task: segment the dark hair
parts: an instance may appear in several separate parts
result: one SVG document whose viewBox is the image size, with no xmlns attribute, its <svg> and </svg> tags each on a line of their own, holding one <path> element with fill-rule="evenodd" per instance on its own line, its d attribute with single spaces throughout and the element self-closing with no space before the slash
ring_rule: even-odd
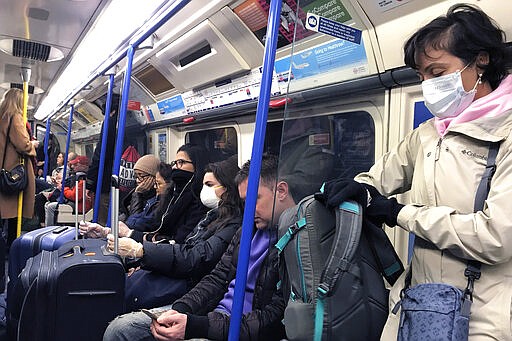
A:
<svg viewBox="0 0 512 341">
<path fill-rule="evenodd" d="M 274 155 L 265 153 L 262 157 L 260 173 L 260 181 L 264 183 L 269 188 L 273 189 L 275 185 L 277 180 L 278 170 L 278 158 Z M 236 184 L 238 185 L 247 179 L 249 175 L 250 164 L 250 160 L 243 164 L 235 179 Z"/>
<path fill-rule="evenodd" d="M 164 182 L 170 183 L 171 181 L 172 170 L 172 166 L 171 165 L 164 162 L 161 162 L 159 166 L 158 172 L 163 179 L 166 181 Z"/>
<path fill-rule="evenodd" d="M 223 226 L 225 222 L 237 216 L 241 216 L 243 207 L 242 201 L 239 195 L 237 184 L 234 181 L 237 174 L 240 170 L 235 159 L 230 157 L 229 159 L 218 162 L 208 164 L 205 169 L 205 172 L 211 172 L 222 186 L 225 188 L 225 192 L 221 196 L 221 200 L 218 209 L 219 214 L 217 219 L 215 221 L 218 225 Z"/>
<path fill-rule="evenodd" d="M 477 64 L 478 67 L 484 70 L 482 81 L 488 81 L 493 89 L 497 88 L 502 80 L 508 75 L 508 70 L 512 64 L 505 44 L 506 40 L 505 34 L 492 19 L 477 7 L 465 4 L 458 4 L 451 7 L 445 16 L 438 17 L 417 31 L 404 45 L 404 63 L 414 69 L 418 69 L 417 60 L 418 56 L 422 54 L 426 55 L 426 51 L 431 48 L 437 50 L 444 50 L 461 59 L 467 64 L 477 61 L 478 54 L 486 51 L 489 55 L 489 63 L 485 65 Z"/>
<path fill-rule="evenodd" d="M 155 212 L 155 221 L 160 221 L 162 216 L 165 212 L 170 201 L 172 197 L 173 191 L 173 186 L 171 185 L 166 188 L 164 193 L 160 195 L 158 205 Z M 166 163 L 160 162 L 158 173 L 162 176 L 166 183 L 172 183 L 171 177 L 172 171 L 172 166 Z"/>
<path fill-rule="evenodd" d="M 188 143 L 181 146 L 177 151 L 178 152 L 182 151 L 188 155 L 194 166 L 194 178 L 191 186 L 193 194 L 196 198 L 199 198 L 199 195 L 202 188 L 202 183 L 204 174 L 204 170 L 209 161 L 206 150 L 199 146 L 191 143 Z"/>
</svg>

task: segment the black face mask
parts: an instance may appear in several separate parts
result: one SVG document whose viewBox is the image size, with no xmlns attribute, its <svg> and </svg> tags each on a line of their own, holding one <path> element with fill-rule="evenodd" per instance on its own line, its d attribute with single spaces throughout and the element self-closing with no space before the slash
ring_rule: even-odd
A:
<svg viewBox="0 0 512 341">
<path fill-rule="evenodd" d="M 194 173 L 192 172 L 179 169 L 173 169 L 171 174 L 171 178 L 174 183 L 179 187 L 181 187 L 191 180 L 194 175 Z"/>
</svg>

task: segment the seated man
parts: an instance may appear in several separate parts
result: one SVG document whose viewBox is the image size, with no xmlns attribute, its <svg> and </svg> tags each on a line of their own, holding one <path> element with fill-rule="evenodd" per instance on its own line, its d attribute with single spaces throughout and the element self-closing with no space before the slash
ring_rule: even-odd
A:
<svg viewBox="0 0 512 341">
<path fill-rule="evenodd" d="M 76 190 L 76 179 L 75 174 L 81 172 L 81 173 L 86 172 L 89 166 L 89 159 L 85 156 L 76 156 L 73 160 L 68 162 L 70 170 L 69 173 L 70 177 L 65 179 L 64 190 L 64 203 L 68 203 L 74 207 L 75 206 Z M 57 202 L 47 202 L 45 205 L 45 225 L 50 226 L 54 225 L 59 203 Z M 85 180 L 81 180 L 78 185 L 78 213 L 82 213 L 83 189 L 85 184 Z M 92 208 L 92 202 L 90 198 L 86 198 L 86 212 Z"/>
<path fill-rule="evenodd" d="M 232 306 L 239 249 L 242 229 L 239 229 L 219 262 L 209 275 L 205 276 L 192 290 L 172 305 L 153 309 L 154 313 L 162 313 L 158 319 L 153 321 L 148 316 L 141 312 L 122 315 L 111 322 L 104 335 L 104 341 L 117 340 L 177 340 L 195 338 L 207 338 L 217 340 L 227 339 Z M 295 204 L 289 194 L 287 183 L 282 181 L 276 183 L 277 173 L 277 158 L 270 156 L 263 156 L 254 221 L 255 228 L 253 235 L 243 309 L 243 316 L 240 335 L 240 340 L 282 340 L 285 336 L 282 322 L 285 302 L 277 285 L 279 278 L 277 255 L 277 249 L 273 246 L 277 240 L 277 223 L 282 212 Z M 236 178 L 241 199 L 245 199 L 250 162 L 246 162 Z"/>
</svg>

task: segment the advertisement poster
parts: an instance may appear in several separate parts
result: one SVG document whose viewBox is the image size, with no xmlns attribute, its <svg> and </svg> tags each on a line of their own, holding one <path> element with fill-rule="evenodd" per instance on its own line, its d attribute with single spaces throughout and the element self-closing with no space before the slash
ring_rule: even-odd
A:
<svg viewBox="0 0 512 341">
<path fill-rule="evenodd" d="M 306 29 L 304 24 L 306 17 L 306 13 L 300 6 L 297 10 L 297 2 L 293 0 L 283 0 L 280 17 L 281 18 L 278 37 L 278 48 L 288 45 L 293 41 L 295 29 L 296 31 L 295 36 L 296 42 L 315 33 Z M 235 8 L 234 11 L 240 18 L 251 30 L 263 44 L 266 38 L 266 34 L 270 0 L 247 0 Z"/>
<path fill-rule="evenodd" d="M 293 56 L 291 71 L 293 72 L 289 76 L 290 61 L 290 57 L 283 58 L 275 61 L 275 69 L 277 76 L 279 82 L 286 82 L 290 79 L 301 79 L 333 71 L 340 68 L 351 69 L 357 74 L 360 66 L 367 67 L 367 59 L 363 41 L 359 44 L 349 42 L 342 40 L 337 40 L 301 52 Z"/>
<path fill-rule="evenodd" d="M 157 103 L 161 115 L 175 114 L 172 116 L 178 116 L 186 114 L 185 106 L 181 95 L 178 95 L 161 101 Z"/>
<path fill-rule="evenodd" d="M 167 162 L 167 133 L 163 132 L 165 133 L 158 133 L 158 153 L 159 159 L 163 162 Z"/>
</svg>

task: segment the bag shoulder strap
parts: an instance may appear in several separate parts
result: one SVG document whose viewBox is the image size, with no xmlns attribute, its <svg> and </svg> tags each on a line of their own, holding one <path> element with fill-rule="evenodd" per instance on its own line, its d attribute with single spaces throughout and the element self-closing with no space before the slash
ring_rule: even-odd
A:
<svg viewBox="0 0 512 341">
<path fill-rule="evenodd" d="M 317 289 L 317 301 L 315 311 L 315 318 L 314 341 L 320 341 L 322 338 L 324 311 L 324 301 L 325 297 L 330 295 L 332 290 L 335 288 L 337 282 L 350 268 L 355 254 L 358 248 L 360 240 L 362 227 L 362 209 L 360 205 L 353 201 L 347 201 L 342 203 L 336 211 L 336 221 L 335 234 L 331 249 L 321 276 L 319 285 Z"/>
<path fill-rule="evenodd" d="M 8 127 L 7 131 L 5 144 L 4 147 L 4 151 L 2 163 L 2 170 L 4 167 L 5 159 L 7 147 L 7 143 L 8 144 L 10 140 L 9 138 L 11 123 L 12 119 L 12 115 L 9 119 Z"/>
<path fill-rule="evenodd" d="M 474 213 L 483 210 L 484 204 L 490 190 L 491 181 L 496 169 L 496 159 L 500 146 L 500 141 L 496 142 L 491 142 L 489 148 L 486 167 L 476 192 L 474 204 Z M 474 281 L 480 278 L 481 274 L 480 267 L 481 269 L 481 263 L 474 260 L 468 260 L 464 275 L 469 279 L 464 293 L 465 298 L 472 301 L 472 297 L 474 285 Z"/>
<path fill-rule="evenodd" d="M 483 175 L 476 192 L 474 204 L 474 213 L 483 209 L 484 203 L 489 193 L 491 180 L 495 172 L 496 168 L 496 159 L 500 146 L 500 142 L 491 142 L 489 148 L 487 159 L 487 163 L 486 168 Z"/>
</svg>

